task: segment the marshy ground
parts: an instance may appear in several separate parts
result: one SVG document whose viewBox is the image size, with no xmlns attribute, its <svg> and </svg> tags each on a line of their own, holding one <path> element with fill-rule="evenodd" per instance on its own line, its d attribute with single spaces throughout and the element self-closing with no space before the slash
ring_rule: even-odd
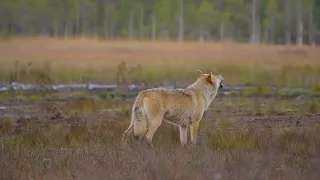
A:
<svg viewBox="0 0 320 180">
<path fill-rule="evenodd" d="M 120 76 L 120 83 L 129 84 L 143 81 L 149 86 L 174 83 L 180 87 L 194 80 L 197 68 L 212 69 L 224 73 L 227 86 L 238 85 L 250 85 L 256 87 L 248 90 L 239 90 L 235 88 L 227 93 L 219 93 L 206 113 L 200 126 L 198 141 L 197 145 L 180 146 L 178 129 L 164 122 L 154 136 L 154 150 L 141 145 L 130 139 L 127 147 L 121 145 L 121 136 L 130 123 L 131 108 L 136 94 L 120 89 L 115 92 L 82 90 L 57 91 L 42 89 L 29 91 L 11 90 L 0 93 L 0 161 L 0 179 L 318 179 L 320 175 L 320 108 L 319 63 L 316 59 L 320 55 L 313 49 L 293 49 L 280 50 L 273 47 L 264 47 L 259 50 L 239 45 L 215 45 L 211 46 L 188 44 L 179 49 L 177 44 L 159 46 L 123 44 L 106 45 L 101 42 L 85 42 L 91 45 L 88 50 L 86 44 L 54 41 L 45 43 L 41 40 L 34 43 L 26 40 L 21 43 L 16 41 L 0 44 L 0 51 L 4 53 L 0 62 L 10 68 L 0 72 L 3 82 L 18 81 L 26 81 L 40 84 L 51 83 L 70 83 L 85 77 L 83 81 L 114 82 Z M 125 59 L 131 57 L 133 65 L 141 64 L 140 71 L 136 71 L 131 75 L 116 72 L 131 71 L 118 64 L 123 60 L 129 65 L 132 64 Z M 164 61 L 152 64 L 152 58 L 169 62 L 171 68 L 166 68 Z M 289 87 L 271 91 L 266 87 L 273 85 Z M 36 65 L 50 56 L 52 64 Z M 69 62 L 78 58 L 80 63 L 74 66 Z M 79 55 L 81 48 L 90 51 Z M 233 49 L 235 54 L 227 53 L 226 49 Z M 96 59 L 95 63 L 87 63 L 91 58 Z M 21 60 L 18 66 L 13 60 Z M 302 87 L 303 90 L 296 89 L 291 87 Z M 224 58 L 230 60 L 225 63 Z M 29 61 L 34 64 L 28 66 Z M 128 95 L 123 98 L 122 93 Z M 238 57 L 236 52 L 241 53 Z"/>
</svg>

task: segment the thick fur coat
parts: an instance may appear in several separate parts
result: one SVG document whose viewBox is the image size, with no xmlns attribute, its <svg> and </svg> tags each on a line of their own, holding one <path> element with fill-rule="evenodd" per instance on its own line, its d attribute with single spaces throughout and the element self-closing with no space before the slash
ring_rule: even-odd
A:
<svg viewBox="0 0 320 180">
<path fill-rule="evenodd" d="M 222 75 L 203 74 L 199 69 L 198 72 L 198 77 L 195 82 L 184 89 L 174 89 L 154 88 L 142 91 L 137 96 L 132 108 L 131 122 L 128 129 L 124 133 L 122 139 L 125 139 L 127 135 L 132 134 L 139 140 L 143 139 L 145 137 L 150 144 L 152 143 L 152 137 L 163 121 L 174 125 L 179 126 L 180 136 L 180 141 L 182 145 L 187 144 L 187 130 L 190 129 L 191 142 L 195 144 L 200 121 L 201 121 L 203 114 L 208 108 L 217 95 L 219 89 L 223 87 L 223 81 L 224 79 Z"/>
</svg>

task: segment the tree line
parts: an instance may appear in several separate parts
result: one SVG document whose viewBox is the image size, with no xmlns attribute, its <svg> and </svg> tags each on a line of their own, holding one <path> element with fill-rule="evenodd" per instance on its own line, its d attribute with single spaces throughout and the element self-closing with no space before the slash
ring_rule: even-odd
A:
<svg viewBox="0 0 320 180">
<path fill-rule="evenodd" d="M 201 41 L 216 40 L 231 40 L 241 42 L 280 44 L 303 44 L 314 45 L 320 43 L 320 0 L 315 0 L 1 0 L 0 13 L 0 36 L 29 35 L 46 35 L 56 37 L 83 36 L 95 36 L 107 39 L 140 39 L 163 40 L 197 40 Z"/>
</svg>

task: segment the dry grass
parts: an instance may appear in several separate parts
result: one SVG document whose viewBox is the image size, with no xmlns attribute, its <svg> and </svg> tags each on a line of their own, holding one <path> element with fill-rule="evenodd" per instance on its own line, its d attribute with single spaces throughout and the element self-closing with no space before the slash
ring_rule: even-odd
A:
<svg viewBox="0 0 320 180">
<path fill-rule="evenodd" d="M 221 128 L 211 122 L 202 122 L 199 137 L 199 144 L 195 146 L 189 145 L 181 148 L 178 141 L 178 132 L 165 125 L 160 128 L 154 139 L 154 149 L 150 149 L 144 146 L 140 146 L 132 140 L 131 146 L 122 147 L 120 138 L 129 121 L 112 122 L 106 121 L 98 121 L 86 122 L 81 120 L 67 126 L 59 124 L 52 125 L 42 128 L 31 128 L 25 131 L 21 131 L 11 134 L 8 125 L 1 127 L 1 138 L 0 157 L 1 161 L 0 172 L 1 179 L 55 179 L 102 179 L 106 177 L 116 179 L 236 179 L 314 179 L 320 175 L 316 170 L 319 166 L 320 131 L 316 129 L 283 129 L 275 131 L 247 127 L 239 129 L 225 123 L 230 128 Z"/>
<path fill-rule="evenodd" d="M 300 60 L 305 60 L 305 62 L 318 62 L 320 55 L 316 48 L 276 46 L 240 44 L 230 43 L 209 43 L 187 42 L 182 43 L 174 42 L 161 42 L 139 41 L 102 41 L 91 39 L 68 39 L 64 40 L 48 38 L 14 39 L 7 41 L 0 41 L 1 61 L 10 61 L 20 59 L 43 61 L 43 60 L 66 61 L 81 61 L 75 66 L 81 66 L 82 63 L 89 64 L 87 61 L 128 61 L 149 63 L 152 64 L 157 61 L 184 61 L 188 60 L 195 61 L 212 61 L 216 62 L 223 61 L 239 61 L 245 63 L 255 61 L 261 62 L 266 61 L 280 61 L 279 64 L 288 62 L 293 63 L 301 63 Z"/>
<path fill-rule="evenodd" d="M 172 42 L 144 42 L 104 41 L 88 39 L 70 39 L 64 40 L 40 38 L 15 38 L 0 42 L 0 81 L 20 80 L 43 83 L 58 82 L 93 81 L 114 82 L 118 71 L 125 72 L 123 76 L 128 82 L 139 81 L 194 81 L 197 68 L 208 71 L 225 74 L 226 84 L 261 85 L 259 88 L 231 97 L 215 101 L 214 112 L 200 124 L 199 145 L 180 147 L 177 129 L 165 124 L 155 133 L 153 150 L 131 140 L 128 147 L 122 147 L 120 139 L 129 122 L 131 102 L 119 101 L 109 101 L 105 95 L 97 97 L 86 92 L 60 93 L 43 92 L 31 95 L 19 91 L 2 93 L 0 99 L 3 104 L 41 103 L 30 113 L 37 114 L 38 119 L 2 118 L 0 125 L 0 179 L 156 179 L 317 179 L 320 175 L 318 169 L 320 165 L 320 128 L 318 119 L 320 110 L 319 103 L 311 97 L 308 102 L 290 99 L 281 101 L 277 99 L 268 101 L 261 98 L 249 99 L 250 96 L 263 96 L 272 94 L 263 87 L 269 85 L 313 86 L 310 90 L 314 94 L 319 93 L 320 81 L 320 55 L 319 50 L 303 47 L 258 46 L 228 43 L 207 43 L 201 44 L 193 42 L 180 43 Z M 67 100 L 62 106 L 66 116 L 49 117 L 45 112 L 52 111 L 53 107 L 46 104 L 46 98 Z M 289 98 L 300 93 L 282 89 L 278 93 Z M 279 124 L 278 120 L 287 121 L 290 126 L 277 128 L 265 124 Z M 235 124 L 232 120 L 236 118 L 240 121 L 255 122 L 257 126 Z M 126 68 L 118 70 L 120 61 L 125 61 Z M 312 114 L 309 116 L 298 116 L 297 113 Z M 297 119 L 304 126 L 295 125 Z M 105 118 L 101 118 L 100 114 L 109 114 Z M 278 114 L 277 119 L 271 117 Z M 311 118 L 315 120 L 305 122 Z M 99 104 L 95 99 L 100 99 Z"/>
<path fill-rule="evenodd" d="M 60 104 L 54 104 L 66 113 L 66 117 L 54 115 L 52 104 L 44 102 L 37 106 L 34 119 L 12 118 L 6 118 L 0 119 L 0 179 L 110 179 L 243 179 L 316 179 L 320 175 L 317 169 L 320 164 L 320 128 L 318 120 L 311 121 L 307 124 L 308 117 L 299 118 L 298 113 L 291 113 L 287 119 L 283 119 L 288 126 L 266 126 L 262 124 L 278 124 L 281 119 L 275 120 L 270 117 L 261 122 L 236 124 L 235 118 L 239 118 L 238 121 L 246 121 L 251 118 L 268 117 L 278 113 L 283 113 L 288 108 L 299 109 L 318 117 L 319 107 L 317 100 L 311 101 L 268 99 L 261 98 L 253 104 L 254 100 L 243 96 L 221 97 L 214 101 L 213 108 L 201 123 L 198 139 L 199 143 L 195 146 L 191 145 L 184 147 L 179 146 L 179 133 L 176 128 L 164 123 L 156 133 L 154 137 L 154 150 L 134 141 L 134 138 L 128 139 L 128 146 L 122 146 L 121 141 L 122 134 L 129 124 L 130 111 L 133 101 L 109 100 L 95 102 L 92 94 L 85 92 L 75 92 L 68 94 L 47 94 L 54 99 L 59 97 L 67 101 Z M 26 94 L 19 94 L 29 99 L 35 99 L 34 104 L 38 103 L 37 98 Z M 299 120 L 304 126 L 295 126 L 295 120 Z M 259 106 L 260 116 L 251 115 L 257 113 L 256 106 Z M 113 109 L 112 112 L 100 112 L 105 109 Z M 100 113 L 107 115 L 101 118 Z M 116 117 L 110 115 L 115 113 Z"/>
<path fill-rule="evenodd" d="M 147 81 L 167 82 L 180 81 L 193 81 L 197 69 L 201 69 L 204 71 L 213 71 L 213 73 L 223 73 L 229 84 L 257 85 L 258 84 L 310 86 L 318 87 L 320 83 L 319 75 L 320 71 L 320 54 L 318 48 L 298 47 L 272 46 L 263 45 L 255 46 L 246 44 L 224 43 L 209 43 L 187 42 L 183 43 L 171 42 L 127 41 L 106 41 L 90 39 L 66 39 L 66 40 L 42 38 L 13 38 L 10 40 L 0 42 L 0 61 L 1 67 L 0 79 L 8 81 L 11 77 L 11 80 L 21 80 L 35 82 L 35 81 L 66 82 L 83 81 L 85 76 L 90 81 L 94 81 L 115 82 L 118 66 L 122 61 L 126 63 L 128 72 L 127 75 L 129 82 L 146 80 Z M 19 61 L 18 65 L 15 61 Z"/>
</svg>

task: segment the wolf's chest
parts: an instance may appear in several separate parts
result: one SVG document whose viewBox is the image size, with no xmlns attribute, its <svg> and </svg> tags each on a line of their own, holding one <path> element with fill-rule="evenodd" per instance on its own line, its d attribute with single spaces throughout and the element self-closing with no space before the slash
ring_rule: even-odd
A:
<svg viewBox="0 0 320 180">
<path fill-rule="evenodd" d="M 188 124 L 191 120 L 194 115 L 194 112 L 192 110 L 186 109 L 177 108 L 173 108 L 165 112 L 164 116 L 164 120 L 165 119 L 173 123 L 180 124 Z"/>
</svg>

